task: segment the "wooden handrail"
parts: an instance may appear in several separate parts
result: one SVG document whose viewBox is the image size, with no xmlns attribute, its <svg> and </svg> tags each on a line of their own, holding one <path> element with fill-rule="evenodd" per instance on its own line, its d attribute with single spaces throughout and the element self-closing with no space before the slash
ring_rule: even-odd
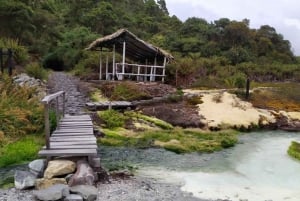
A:
<svg viewBox="0 0 300 201">
<path fill-rule="evenodd" d="M 65 93 L 64 91 L 60 91 L 53 94 L 48 95 L 43 98 L 41 102 L 44 104 L 44 109 L 45 127 L 46 146 L 47 149 L 50 149 L 50 128 L 49 115 L 50 103 L 54 100 L 56 101 L 55 106 L 55 112 L 56 116 L 57 126 L 59 126 L 60 117 L 59 108 L 59 97 L 62 96 L 62 107 L 63 105 L 62 112 L 62 116 L 64 116 L 65 112 Z"/>
</svg>

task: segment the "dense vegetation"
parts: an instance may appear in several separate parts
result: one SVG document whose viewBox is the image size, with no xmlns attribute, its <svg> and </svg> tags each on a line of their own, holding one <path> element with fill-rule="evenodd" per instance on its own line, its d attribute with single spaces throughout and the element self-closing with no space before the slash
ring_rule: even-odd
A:
<svg viewBox="0 0 300 201">
<path fill-rule="evenodd" d="M 300 80 L 300 71 L 299 62 L 292 52 L 290 43 L 270 25 L 263 25 L 257 29 L 249 28 L 249 20 L 236 21 L 224 18 L 209 23 L 204 19 L 195 17 L 187 19 L 184 23 L 175 16 L 169 16 L 165 0 L 128 0 L 124 1 L 102 0 L 82 0 L 76 1 L 54 0 L 39 1 L 17 0 L 0 0 L 0 11 L 1 15 L 0 22 L 0 37 L 14 39 L 27 48 L 30 54 L 41 61 L 44 66 L 59 70 L 67 70 L 72 69 L 76 66 L 76 72 L 79 74 L 96 71 L 97 63 L 97 56 L 92 53 L 86 53 L 83 49 L 95 38 L 112 33 L 120 28 L 126 28 L 143 39 L 163 48 L 175 55 L 176 61 L 168 67 L 168 82 L 178 85 L 187 85 L 216 87 L 220 86 L 237 87 L 247 77 L 257 81 L 269 81 Z"/>
</svg>

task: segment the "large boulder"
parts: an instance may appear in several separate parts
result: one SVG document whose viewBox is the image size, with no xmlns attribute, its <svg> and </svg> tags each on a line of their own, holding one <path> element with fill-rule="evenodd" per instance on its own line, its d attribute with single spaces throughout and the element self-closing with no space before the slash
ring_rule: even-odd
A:
<svg viewBox="0 0 300 201">
<path fill-rule="evenodd" d="M 93 201 L 97 199 L 97 197 L 98 193 L 97 188 L 93 187 L 95 186 L 85 185 L 77 185 L 79 186 L 74 186 L 70 188 L 70 190 L 73 194 L 74 193 L 78 194 L 82 196 L 84 200 L 89 201 Z"/>
<path fill-rule="evenodd" d="M 79 160 L 77 163 L 77 169 L 76 173 L 72 176 L 69 182 L 68 181 L 69 186 L 84 185 L 93 185 L 95 181 L 95 177 L 93 169 L 91 168 L 87 162 L 88 161 L 83 160 Z"/>
<path fill-rule="evenodd" d="M 49 187 L 49 188 L 46 189 L 35 191 L 33 193 L 36 198 L 43 201 L 52 201 L 59 200 L 63 198 L 68 196 L 70 194 L 69 189 L 70 188 L 66 185 L 60 184 Z"/>
<path fill-rule="evenodd" d="M 33 173 L 25 171 L 22 171 L 16 170 L 14 177 L 14 183 L 16 188 L 19 189 L 26 189 L 34 186 L 37 177 Z"/>
<path fill-rule="evenodd" d="M 44 173 L 44 178 L 50 179 L 56 176 L 64 175 L 69 174 L 74 172 L 76 167 L 75 163 L 73 161 L 65 160 L 52 160 L 54 161 L 49 161 L 48 166 Z"/>
<path fill-rule="evenodd" d="M 36 189 L 40 190 L 41 189 L 46 189 L 54 185 L 61 184 L 67 185 L 67 183 L 65 179 L 66 178 L 57 178 L 47 179 L 43 178 L 41 179 L 37 179 L 36 182 L 36 186 L 35 184 Z"/>
<path fill-rule="evenodd" d="M 29 163 L 28 168 L 29 166 L 30 172 L 31 172 L 39 177 L 42 177 L 43 174 L 46 166 L 46 160 L 44 159 L 38 159 L 36 160 L 35 160 Z"/>
</svg>

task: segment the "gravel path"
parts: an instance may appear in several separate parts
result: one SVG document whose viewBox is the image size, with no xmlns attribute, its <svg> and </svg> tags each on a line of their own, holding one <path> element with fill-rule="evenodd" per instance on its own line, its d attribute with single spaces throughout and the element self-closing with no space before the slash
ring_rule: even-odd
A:
<svg viewBox="0 0 300 201">
<path fill-rule="evenodd" d="M 66 105 L 66 114 L 68 114 L 75 115 L 84 113 L 83 109 L 88 99 L 85 95 L 80 92 L 79 87 L 80 82 L 79 79 L 66 73 L 62 72 L 53 72 L 49 78 L 48 83 L 49 94 L 50 93 L 54 93 L 58 91 L 65 91 L 66 93 L 66 100 L 67 98 Z"/>
</svg>

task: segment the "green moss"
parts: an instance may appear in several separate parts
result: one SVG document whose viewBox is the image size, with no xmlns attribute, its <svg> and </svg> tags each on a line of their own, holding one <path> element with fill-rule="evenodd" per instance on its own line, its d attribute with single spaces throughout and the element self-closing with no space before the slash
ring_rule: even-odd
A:
<svg viewBox="0 0 300 201">
<path fill-rule="evenodd" d="M 163 129 L 173 129 L 173 126 L 170 124 L 164 121 L 154 117 L 149 117 L 151 116 L 144 115 L 140 113 L 129 111 L 131 112 L 126 112 L 125 115 L 132 118 L 142 119 L 143 120 L 153 124 Z"/>
<path fill-rule="evenodd" d="M 289 145 L 288 153 L 290 156 L 299 160 L 300 160 L 300 143 L 293 141 L 292 142 L 290 146 Z"/>
<path fill-rule="evenodd" d="M 104 97 L 101 91 L 97 89 L 98 90 L 94 90 L 90 95 L 90 99 L 94 102 L 107 101 L 108 101 L 108 99 Z"/>
<path fill-rule="evenodd" d="M 2 147 L 0 151 L 1 155 L 0 160 L 0 167 L 3 167 L 15 164 L 18 164 L 32 160 L 36 158 L 37 158 L 37 154 L 40 149 L 44 143 L 43 139 L 39 136 L 34 135 L 36 136 L 31 135 L 33 136 L 27 136 L 13 143 L 11 143 Z"/>
<path fill-rule="evenodd" d="M 237 141 L 237 132 L 231 130 L 219 132 L 204 132 L 200 130 L 192 129 L 194 130 L 188 129 L 175 128 L 170 130 L 151 130 L 144 132 L 140 132 L 134 133 L 131 131 L 123 129 L 116 129 L 114 130 L 104 129 L 105 137 L 99 140 L 99 143 L 103 145 L 114 146 L 124 146 L 144 148 L 151 147 L 161 147 L 176 153 L 201 152 L 211 152 L 220 150 L 224 148 L 228 148 L 234 146 Z"/>
</svg>

